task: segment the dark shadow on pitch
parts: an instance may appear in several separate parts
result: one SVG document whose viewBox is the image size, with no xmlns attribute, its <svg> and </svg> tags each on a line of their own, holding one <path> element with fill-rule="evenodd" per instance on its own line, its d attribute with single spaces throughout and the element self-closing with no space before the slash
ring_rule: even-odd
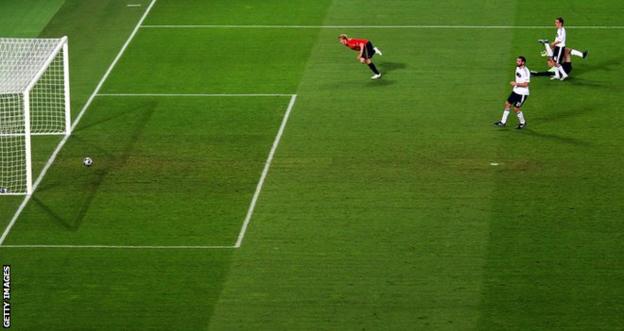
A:
<svg viewBox="0 0 624 331">
<path fill-rule="evenodd" d="M 534 120 L 541 122 L 551 122 L 556 121 L 563 120 L 576 117 L 581 116 L 594 111 L 594 108 L 588 106 L 584 106 L 580 108 L 569 108 L 563 111 L 552 113 L 542 114 L 535 117 Z"/>
<path fill-rule="evenodd" d="M 77 231 L 82 223 L 86 214 L 94 199 L 97 191 L 108 173 L 109 169 L 97 169 L 92 179 L 87 182 L 82 192 L 85 194 L 81 196 L 79 201 L 74 200 L 69 202 L 62 207 L 71 208 L 70 204 L 76 204 L 76 207 L 69 213 L 68 217 L 63 217 L 56 212 L 39 198 L 34 195 L 32 199 L 38 207 L 42 209 L 50 218 L 58 223 L 68 230 L 73 231 Z M 75 213 L 75 217 L 71 215 Z"/>
<path fill-rule="evenodd" d="M 31 198 L 31 200 L 36 206 L 44 211 L 49 217 L 51 219 L 58 222 L 60 224 L 66 228 L 70 230 L 75 230 L 71 225 L 69 222 L 65 221 L 65 219 L 58 214 L 35 195 Z"/>
<path fill-rule="evenodd" d="M 588 79 L 579 78 L 576 71 L 572 71 L 570 75 L 562 84 L 575 86 L 578 87 L 594 88 L 607 89 L 611 89 L 615 90 L 616 86 L 610 82 L 606 81 L 586 80 Z M 547 75 L 549 76 L 543 75 L 532 75 L 532 79 L 534 77 L 538 79 L 542 77 L 551 80 L 553 76 Z M 555 84 L 557 84 L 557 80 L 555 80 Z"/>
<path fill-rule="evenodd" d="M 79 134 L 75 134 L 71 136 L 72 144 L 77 144 L 81 146 L 81 149 L 85 151 L 83 155 L 96 156 L 96 160 L 109 159 L 114 158 L 113 154 L 109 151 L 95 144 L 88 142 L 82 138 Z M 62 183 L 48 180 L 44 182 L 37 187 L 37 192 L 41 193 L 46 191 L 51 190 L 62 185 Z M 81 164 L 82 159 L 74 159 L 76 165 Z"/>
<path fill-rule="evenodd" d="M 323 83 L 318 85 L 321 90 L 329 91 L 333 95 L 337 90 L 341 90 L 348 89 L 355 90 L 361 88 L 379 88 L 391 85 L 396 81 L 388 79 L 384 76 L 382 71 L 382 78 L 374 80 L 369 77 L 371 76 L 364 76 L 359 80 L 344 81 Z"/>
<path fill-rule="evenodd" d="M 615 84 L 613 82 L 605 81 L 589 80 L 577 77 L 573 74 L 563 82 L 560 83 L 577 88 L 598 89 L 605 90 L 600 93 L 606 92 L 609 93 L 612 91 L 615 92 L 619 92 L 619 87 Z"/>
<path fill-rule="evenodd" d="M 368 83 L 367 82 L 366 87 L 370 87 L 372 88 L 376 87 L 392 85 L 396 82 L 393 80 L 386 79 L 383 75 L 383 71 L 382 73 L 382 77 L 376 80 L 370 79 Z"/>
<path fill-rule="evenodd" d="M 592 145 L 591 143 L 577 139 L 568 137 L 561 136 L 553 134 L 537 132 L 529 128 L 526 128 L 522 130 L 516 130 L 528 136 L 542 139 L 546 139 L 560 143 L 577 146 L 588 147 Z"/>
<path fill-rule="evenodd" d="M 110 173 L 124 167 L 132 153 L 135 145 L 153 114 L 156 108 L 156 103 L 151 103 L 139 112 L 132 111 L 136 116 L 135 125 L 128 137 L 115 137 L 121 146 L 118 153 L 110 152 L 99 148 L 108 159 L 107 161 L 97 162 L 87 170 L 87 174 L 82 173 L 82 178 L 75 179 L 64 177 L 41 190 L 37 190 L 36 194 L 33 198 L 45 213 L 49 215 L 51 219 L 57 222 L 67 229 L 73 231 L 77 231 L 81 225 L 95 198 L 102 184 Z M 59 199 L 59 193 L 63 193 L 62 200 L 68 202 L 65 205 L 51 209 L 58 204 L 45 202 Z"/>
<path fill-rule="evenodd" d="M 92 127 L 95 127 L 122 117 L 130 115 L 144 108 L 138 104 L 136 107 L 130 108 L 126 111 L 113 115 L 103 118 L 99 120 L 88 123 L 82 122 L 82 124 L 75 128 L 72 133 L 80 132 Z"/>
<path fill-rule="evenodd" d="M 382 74 L 394 72 L 393 71 L 401 70 L 407 68 L 407 64 L 403 63 L 395 62 L 380 62 L 378 65 L 379 68 L 382 73 Z"/>
<path fill-rule="evenodd" d="M 598 71 L 612 71 L 616 69 L 622 65 L 622 57 L 616 57 L 614 58 L 606 59 L 600 62 L 594 63 L 589 62 L 590 60 L 583 60 L 575 61 L 574 64 L 579 64 L 574 66 L 574 70 L 572 72 L 581 74 L 585 72 Z M 591 59 L 591 54 L 589 58 Z M 588 61 L 586 64 L 585 61 Z"/>
<path fill-rule="evenodd" d="M 611 89 L 615 90 L 616 87 L 612 83 L 604 81 L 596 81 L 588 80 L 576 77 L 570 77 L 570 78 L 566 80 L 567 84 L 580 87 L 594 88 L 607 89 Z"/>
</svg>

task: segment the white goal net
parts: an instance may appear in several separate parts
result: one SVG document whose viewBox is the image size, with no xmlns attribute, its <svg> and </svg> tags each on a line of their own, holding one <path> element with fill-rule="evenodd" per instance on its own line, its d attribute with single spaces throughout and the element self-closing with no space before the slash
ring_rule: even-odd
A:
<svg viewBox="0 0 624 331">
<path fill-rule="evenodd" d="M 69 75 L 67 45 L 67 37 L 57 39 L 40 39 L 0 38 L 0 195 L 32 194 L 32 168 L 31 135 L 70 135 Z"/>
</svg>

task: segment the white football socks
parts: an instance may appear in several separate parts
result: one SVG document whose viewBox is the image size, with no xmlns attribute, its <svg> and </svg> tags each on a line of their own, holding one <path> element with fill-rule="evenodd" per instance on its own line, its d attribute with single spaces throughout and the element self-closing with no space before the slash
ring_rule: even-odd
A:
<svg viewBox="0 0 624 331">
<path fill-rule="evenodd" d="M 550 80 L 556 79 L 560 79 L 560 77 L 561 77 L 559 72 L 559 68 L 555 66 L 556 67 L 552 67 L 555 69 L 554 72 L 554 76 L 550 78 L 552 79 Z"/>
<path fill-rule="evenodd" d="M 553 51 L 551 47 L 550 48 L 550 44 L 546 43 L 544 43 L 544 45 L 546 52 L 548 56 L 548 57 L 552 57 L 553 55 Z"/>
<path fill-rule="evenodd" d="M 511 112 L 507 109 L 505 109 L 503 113 L 503 115 L 501 121 L 504 125 L 507 121 L 508 117 L 510 113 Z"/>
<path fill-rule="evenodd" d="M 579 57 L 583 57 L 583 53 L 577 50 L 573 49 L 571 49 L 571 55 Z"/>
<path fill-rule="evenodd" d="M 517 118 L 518 116 L 519 121 L 521 124 L 525 124 L 526 123 L 523 115 L 522 111 L 521 111 L 517 113 Z"/>
<path fill-rule="evenodd" d="M 557 69 L 561 77 L 561 79 L 563 79 L 567 78 L 568 75 L 567 74 L 563 68 L 562 66 L 557 66 Z"/>
</svg>

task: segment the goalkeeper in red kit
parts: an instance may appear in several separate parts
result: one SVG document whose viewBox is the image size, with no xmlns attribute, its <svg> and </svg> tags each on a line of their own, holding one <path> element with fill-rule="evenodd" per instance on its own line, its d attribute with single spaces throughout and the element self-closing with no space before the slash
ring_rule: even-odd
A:
<svg viewBox="0 0 624 331">
<path fill-rule="evenodd" d="M 362 63 L 368 65 L 371 70 L 374 74 L 370 79 L 378 79 L 381 77 L 381 73 L 379 72 L 374 64 L 371 60 L 374 55 L 377 54 L 382 55 L 382 52 L 377 48 L 373 46 L 372 42 L 366 39 L 360 39 L 350 38 L 345 34 L 341 34 L 338 38 L 341 44 L 345 45 L 353 50 L 358 52 L 357 59 Z"/>
</svg>

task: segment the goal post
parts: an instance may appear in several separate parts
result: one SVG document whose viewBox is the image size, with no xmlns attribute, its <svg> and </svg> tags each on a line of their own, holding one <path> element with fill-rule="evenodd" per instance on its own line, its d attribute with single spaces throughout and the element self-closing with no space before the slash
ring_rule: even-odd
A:
<svg viewBox="0 0 624 331">
<path fill-rule="evenodd" d="M 53 39 L 0 38 L 0 195 L 18 195 L 31 194 L 33 190 L 33 182 L 31 136 L 36 135 L 70 135 L 71 129 L 68 46 L 66 37 Z"/>
</svg>

